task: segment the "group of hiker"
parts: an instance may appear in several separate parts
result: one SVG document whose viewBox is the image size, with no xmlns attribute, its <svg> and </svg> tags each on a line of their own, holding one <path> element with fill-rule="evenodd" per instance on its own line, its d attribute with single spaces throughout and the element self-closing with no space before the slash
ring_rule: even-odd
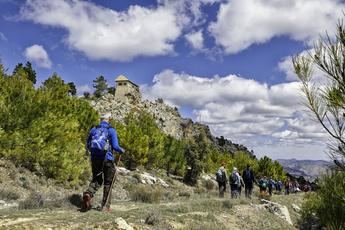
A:
<svg viewBox="0 0 345 230">
<path fill-rule="evenodd" d="M 111 117 L 110 113 L 101 114 L 101 121 L 99 125 L 91 129 L 87 141 L 87 148 L 90 153 L 92 173 L 92 179 L 87 189 L 83 194 L 81 211 L 87 211 L 91 209 L 91 201 L 98 189 L 103 185 L 103 196 L 101 205 L 98 209 L 101 211 L 109 211 L 110 209 L 111 193 L 113 184 L 115 180 L 116 170 L 116 166 L 121 157 L 119 157 L 117 163 L 115 159 L 114 151 L 122 155 L 126 150 L 119 146 L 117 134 L 115 128 L 111 127 L 109 122 Z M 267 178 L 266 176 L 263 177 L 257 182 L 254 173 L 249 164 L 246 167 L 241 174 L 235 166 L 228 178 L 223 162 L 216 173 L 216 177 L 219 187 L 219 197 L 223 197 L 229 180 L 231 198 L 239 198 L 243 187 L 245 191 L 245 197 L 251 199 L 254 183 L 257 183 L 260 188 L 260 193 L 266 193 L 268 188 L 269 195 L 272 195 L 274 188 L 280 195 L 284 185 L 285 191 L 285 195 L 287 195 L 291 192 L 296 192 L 301 190 L 297 181 L 290 181 L 289 177 L 284 182 L 280 181 L 274 181 L 271 177 Z M 308 191 L 312 189 L 309 184 L 304 184 L 302 188 L 303 191 Z"/>
<path fill-rule="evenodd" d="M 255 180 L 255 176 L 253 171 L 250 166 L 251 165 L 247 165 L 246 169 L 244 170 L 242 174 L 238 172 L 238 168 L 234 167 L 232 172 L 229 176 L 229 178 L 227 178 L 226 171 L 223 162 L 221 166 L 216 173 L 216 179 L 218 183 L 219 187 L 219 197 L 223 198 L 226 190 L 227 182 L 229 180 L 231 198 L 239 198 L 241 195 L 242 187 L 244 187 L 245 191 L 245 197 L 251 199 L 251 197 Z"/>
<path fill-rule="evenodd" d="M 248 164 L 241 174 L 236 167 L 234 167 L 228 178 L 223 162 L 219 168 L 216 173 L 216 180 L 219 186 L 219 197 L 223 197 L 226 190 L 227 183 L 229 182 L 230 188 L 230 192 L 231 198 L 237 198 L 241 196 L 241 192 L 243 187 L 245 190 L 245 197 L 250 199 L 253 190 L 254 182 L 258 185 L 261 195 L 267 194 L 270 196 L 272 196 L 274 189 L 276 194 L 282 194 L 284 188 L 284 194 L 287 195 L 301 191 L 305 192 L 314 190 L 312 184 L 306 183 L 301 185 L 295 180 L 291 180 L 288 176 L 283 182 L 280 180 L 276 181 L 271 177 L 262 176 L 257 182 L 253 171 Z"/>
<path fill-rule="evenodd" d="M 284 187 L 284 193 L 285 195 L 289 195 L 291 193 L 295 193 L 303 191 L 304 192 L 313 191 L 317 189 L 314 185 L 316 183 L 311 183 L 307 181 L 306 180 L 304 184 L 299 184 L 297 180 L 291 180 L 288 176 L 283 183 L 281 180 L 276 181 L 274 180 L 270 177 L 268 178 L 264 176 L 259 180 L 258 184 L 260 189 L 260 193 L 266 193 L 268 189 L 268 194 L 271 196 L 274 189 L 277 192 L 275 193 L 281 195 Z"/>
</svg>

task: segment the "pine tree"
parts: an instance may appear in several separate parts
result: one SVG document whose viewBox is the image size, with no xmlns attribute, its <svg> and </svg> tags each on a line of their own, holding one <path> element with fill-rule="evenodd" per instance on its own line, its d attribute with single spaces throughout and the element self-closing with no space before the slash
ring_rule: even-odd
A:
<svg viewBox="0 0 345 230">
<path fill-rule="evenodd" d="M 34 69 L 32 68 L 32 64 L 29 62 L 27 62 L 25 66 L 26 67 L 23 67 L 24 70 L 27 74 L 28 80 L 29 80 L 34 84 L 36 84 L 36 73 Z"/>
<path fill-rule="evenodd" d="M 75 85 L 74 82 L 69 82 L 68 85 L 70 89 L 68 90 L 70 91 L 68 91 L 71 96 L 75 96 L 77 94 L 77 90 Z"/>
<path fill-rule="evenodd" d="M 94 82 L 93 87 L 95 88 L 95 92 L 94 93 L 95 97 L 99 98 L 100 97 L 106 92 L 107 92 L 108 86 L 106 79 L 105 80 L 104 76 L 101 75 L 94 80 L 92 81 Z"/>
</svg>

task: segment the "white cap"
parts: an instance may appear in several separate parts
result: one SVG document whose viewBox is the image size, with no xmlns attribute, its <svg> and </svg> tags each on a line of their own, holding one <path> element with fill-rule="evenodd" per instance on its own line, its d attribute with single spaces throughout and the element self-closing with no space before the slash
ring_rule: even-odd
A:
<svg viewBox="0 0 345 230">
<path fill-rule="evenodd" d="M 237 171 L 237 168 L 235 167 L 234 166 L 233 171 Z"/>
<path fill-rule="evenodd" d="M 105 113 L 101 114 L 101 119 L 107 119 L 111 118 L 111 113 Z"/>
</svg>

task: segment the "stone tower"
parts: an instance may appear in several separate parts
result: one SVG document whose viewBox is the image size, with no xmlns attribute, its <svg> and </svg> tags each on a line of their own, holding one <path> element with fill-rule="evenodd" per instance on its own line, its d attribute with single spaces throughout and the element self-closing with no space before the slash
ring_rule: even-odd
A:
<svg viewBox="0 0 345 230">
<path fill-rule="evenodd" d="M 129 79 L 122 75 L 121 75 L 117 77 L 115 81 L 116 85 L 115 95 L 115 99 L 119 101 L 127 102 L 131 103 L 135 102 L 139 102 L 141 99 L 141 94 L 139 88 L 139 86 L 129 80 Z"/>
</svg>

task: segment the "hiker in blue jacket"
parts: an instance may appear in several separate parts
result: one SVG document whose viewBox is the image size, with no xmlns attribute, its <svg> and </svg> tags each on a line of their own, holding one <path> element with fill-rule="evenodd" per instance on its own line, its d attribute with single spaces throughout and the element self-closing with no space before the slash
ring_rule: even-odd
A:
<svg viewBox="0 0 345 230">
<path fill-rule="evenodd" d="M 91 206 L 91 200 L 94 196 L 97 191 L 102 185 L 104 183 L 102 204 L 101 205 L 101 210 L 108 211 L 110 210 L 110 201 L 112 185 L 114 178 L 116 170 L 114 162 L 115 158 L 113 154 L 113 150 L 121 154 L 124 153 L 124 149 L 119 146 L 116 130 L 109 123 L 111 117 L 111 113 L 101 114 L 101 121 L 99 125 L 91 129 L 87 141 L 87 147 L 91 154 L 92 180 L 89 185 L 88 189 L 83 193 L 83 202 L 81 211 L 86 211 L 90 210 Z"/>
</svg>

